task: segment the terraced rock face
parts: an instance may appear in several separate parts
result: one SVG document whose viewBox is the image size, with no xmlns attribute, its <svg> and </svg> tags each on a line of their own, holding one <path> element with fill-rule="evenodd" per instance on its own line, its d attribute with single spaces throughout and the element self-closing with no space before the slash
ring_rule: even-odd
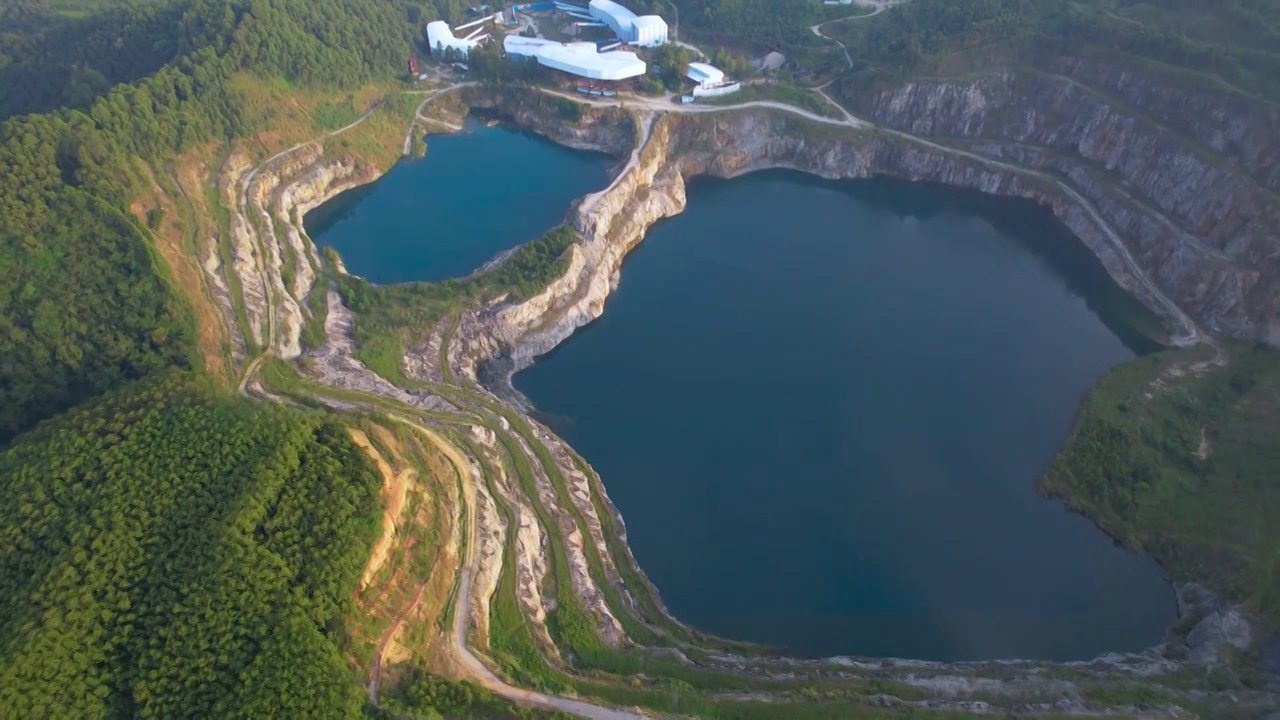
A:
<svg viewBox="0 0 1280 720">
<path fill-rule="evenodd" d="M 612 151 L 625 158 L 611 186 L 577 203 L 568 217 L 578 236 L 562 275 L 524 301 L 497 300 L 452 311 L 433 328 L 412 328 L 421 340 L 408 351 L 402 370 L 416 385 L 398 389 L 363 366 L 352 354 L 351 318 L 337 293 L 307 285 L 313 274 L 296 273 L 289 284 L 281 278 L 282 250 L 312 263 L 316 254 L 299 226 L 304 210 L 379 173 L 366 164 L 303 149 L 254 171 L 236 167 L 232 184 L 243 188 L 234 214 L 249 250 L 235 271 L 263 275 L 249 283 L 252 332 L 284 358 L 299 351 L 295 328 L 305 321 L 307 293 L 327 292 L 326 345 L 304 353 L 299 367 L 317 388 L 309 396 L 340 408 L 398 408 L 450 433 L 471 463 L 462 481 L 474 489 L 468 540 L 467 609 L 461 627 L 506 672 L 504 661 L 531 650 L 545 659 L 544 682 L 567 683 L 583 665 L 625 677 L 692 671 L 781 683 L 812 678 L 857 684 L 871 677 L 888 683 L 882 703 L 973 709 L 972 693 L 1006 693 L 1001 705 L 1032 711 L 1090 711 L 1099 705 L 1083 700 L 1082 683 L 1114 684 L 1118 678 L 1176 677 L 1191 654 L 1197 663 L 1221 664 L 1234 646 L 1207 637 L 1224 623 L 1205 625 L 1196 647 L 1223 650 L 1193 654 L 1181 639 L 1143 654 L 1110 656 L 1068 666 L 1028 662 L 949 664 L 872 660 L 798 661 L 745 654 L 749 649 L 706 637 L 670 618 L 626 548 L 623 525 L 594 472 L 559 438 L 529 417 L 506 381 L 512 369 L 549 350 L 602 313 L 626 255 L 655 221 L 685 208 L 685 179 L 703 173 L 726 176 L 771 167 L 795 168 L 831 178 L 886 174 L 1044 201 L 1091 247 L 1119 282 L 1167 319 L 1180 337 L 1195 341 L 1201 325 L 1242 337 L 1271 337 L 1270 269 L 1246 270 L 1248 258 L 1265 256 L 1270 208 L 1252 176 L 1202 159 L 1166 132 L 1098 105 L 1089 111 L 1089 93 L 1045 105 L 1035 93 L 1079 93 L 1069 81 L 1045 76 L 993 75 L 970 81 L 907 84 L 866 99 L 869 112 L 888 127 L 861 130 L 820 125 L 772 108 L 683 115 L 572 106 L 532 91 L 462 90 L 442 112 L 488 107 L 567 145 Z M 1246 617 L 1221 600 L 1182 587 L 1187 626 L 1204 615 Z M 1239 234 L 1195 234 L 1196 222 L 1210 224 L 1215 214 L 1238 219 Z M 1237 129 L 1223 136 L 1257 144 L 1251 130 Z M 1244 693 L 1244 701 L 1263 708 L 1267 699 Z M 1180 151 L 1169 165 L 1151 154 Z M 1020 97 L 1038 109 L 1010 110 Z M 1189 201 L 1170 209 L 1172 195 Z"/>
<path fill-rule="evenodd" d="M 989 156 L 1054 173 L 1087 197 L 1123 238 L 1140 265 L 1167 294 L 1216 335 L 1280 341 L 1276 251 L 1280 209 L 1275 201 L 1280 177 L 1277 162 L 1280 144 L 1274 131 L 1280 110 L 1229 91 L 1192 90 L 1186 84 L 1089 59 L 1061 58 L 1046 72 L 996 72 L 965 80 L 918 80 L 857 97 L 857 110 L 878 123 L 920 137 L 933 138 Z"/>
</svg>

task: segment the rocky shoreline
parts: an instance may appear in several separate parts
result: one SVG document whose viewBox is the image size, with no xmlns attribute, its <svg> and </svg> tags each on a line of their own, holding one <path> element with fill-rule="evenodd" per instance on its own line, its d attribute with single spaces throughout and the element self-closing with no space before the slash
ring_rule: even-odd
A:
<svg viewBox="0 0 1280 720">
<path fill-rule="evenodd" d="M 608 188 L 575 204 L 568 219 L 583 240 L 573 248 L 569 270 L 543 292 L 520 304 L 498 304 L 468 312 L 458 325 L 448 351 L 452 370 L 529 416 L 528 401 L 510 385 L 511 377 L 601 314 L 609 294 L 616 288 L 623 259 L 641 241 L 651 224 L 685 209 L 685 179 L 701 174 L 731 177 L 763 169 L 787 168 L 835 179 L 890 174 L 913 180 L 927 180 L 1046 202 L 1072 227 L 1093 221 L 1089 215 L 1034 181 L 971 158 L 928 157 L 930 150 L 881 133 L 849 131 L 846 137 L 828 137 L 814 144 L 795 125 L 799 120 L 768 110 L 746 110 L 709 116 L 680 116 L 637 112 L 630 123 L 643 131 L 631 159 Z M 1198 657 L 1207 659 L 1204 649 L 1248 646 L 1248 624 L 1240 610 L 1219 601 L 1201 587 L 1189 584 L 1177 587 L 1180 621 L 1202 616 L 1212 626 L 1225 616 L 1232 631 L 1209 638 L 1208 624 L 1197 636 Z M 1106 654 L 1092 662 L 1131 670 L 1135 675 L 1169 670 L 1162 645 L 1140 654 Z M 1143 269 L 1128 267 L 1118 255 L 1109 255 L 1105 228 L 1090 232 L 1112 275 L 1142 296 L 1143 285 L 1134 277 Z M 563 125 L 517 108 L 504 114 L 554 140 L 563 140 Z M 566 146 L 616 152 L 616 146 L 587 141 L 591 133 L 578 126 Z M 1173 324 L 1184 319 L 1148 293 L 1142 300 Z M 832 658 L 830 662 L 883 664 L 883 659 Z M 428 346 L 436 347 L 444 339 L 434 335 Z M 470 101 L 492 101 L 487 95 Z M 949 664 L 926 664 L 936 669 Z M 501 102 L 490 107 L 503 111 Z"/>
<path fill-rule="evenodd" d="M 536 471 L 537 500 L 550 511 L 566 542 L 574 595 L 593 618 L 598 634 L 613 647 L 631 645 L 583 551 L 589 545 L 602 560 L 604 579 L 633 608 L 639 604 L 633 592 L 651 595 L 672 626 L 685 627 L 665 611 L 654 587 L 628 588 L 618 566 L 638 567 L 627 546 L 623 522 L 595 471 L 578 469 L 572 449 L 531 416 L 528 405 L 510 385 L 510 376 L 599 316 L 618 281 L 622 261 L 654 222 L 685 209 L 685 180 L 701 173 L 729 177 L 765 168 L 789 168 L 833 179 L 884 174 L 1033 199 L 1047 204 L 1095 252 L 1118 281 L 1193 341 L 1200 322 L 1213 329 L 1255 327 L 1249 319 L 1199 303 L 1182 312 L 1183 294 L 1162 290 L 1160 269 L 1145 264 L 1150 253 L 1129 254 L 1110 225 L 1112 202 L 1076 192 L 1055 176 L 977 155 L 978 143 L 949 149 L 891 130 L 820 127 L 778 110 L 755 109 L 684 115 L 588 106 L 569 114 L 562 99 L 549 99 L 532 90 L 509 94 L 468 87 L 442 99 L 435 113 L 452 120 L 474 108 L 485 108 L 568 146 L 612 153 L 628 159 L 609 187 L 574 204 L 567 218 L 581 239 L 569 248 L 568 270 L 541 292 L 517 304 L 499 300 L 446 319 L 404 357 L 405 375 L 425 383 L 456 385 L 515 412 L 551 454 L 570 491 L 565 504 L 544 472 Z M 326 157 L 322 150 L 303 148 L 250 172 L 244 162 L 234 166 L 223 196 L 239 195 L 235 216 L 236 273 L 258 278 L 244 284 L 252 334 L 285 358 L 302 357 L 304 373 L 325 385 L 381 395 L 429 411 L 458 411 L 458 398 L 392 386 L 353 358 L 350 315 L 335 292 L 312 286 L 320 268 L 319 256 L 302 229 L 302 215 L 343 191 L 377 179 L 382 172 L 357 159 Z M 1178 587 L 1180 628 L 1165 645 L 1141 653 L 1105 655 L 1087 662 L 1060 664 L 1014 660 L 991 663 L 941 663 L 879 658 L 792 659 L 721 654 L 708 657 L 717 670 L 774 678 L 787 676 L 789 668 L 817 669 L 838 676 L 885 672 L 953 698 L 984 691 L 974 672 L 994 672 L 1046 692 L 1063 681 L 1042 676 L 1056 669 L 1135 677 L 1176 672 L 1184 662 L 1217 665 L 1254 640 L 1246 614 L 1193 586 Z M 482 487 L 476 532 L 480 547 L 471 615 L 480 637 L 487 637 L 488 604 L 504 562 L 516 562 L 523 611 L 538 621 L 540 642 L 552 656 L 559 656 L 541 621 L 555 609 L 555 599 L 545 596 L 548 540 L 529 501 L 509 478 L 494 481 L 495 495 Z M 307 316 L 307 293 L 328 292 L 327 345 L 302 353 L 298 338 Z M 312 266 L 288 287 L 282 280 L 284 246 Z M 472 436 L 486 454 L 501 455 L 500 445 L 476 424 Z M 624 556 L 616 557 L 596 507 L 609 515 Z M 516 524 L 510 527 L 493 505 L 500 502 L 513 509 Z M 517 557 L 504 557 L 508 534 L 516 533 Z M 522 437 L 520 451 L 532 458 L 535 452 Z M 276 236 L 276 220 L 287 230 L 284 238 Z M 999 159 L 1005 151 L 985 148 Z"/>
</svg>

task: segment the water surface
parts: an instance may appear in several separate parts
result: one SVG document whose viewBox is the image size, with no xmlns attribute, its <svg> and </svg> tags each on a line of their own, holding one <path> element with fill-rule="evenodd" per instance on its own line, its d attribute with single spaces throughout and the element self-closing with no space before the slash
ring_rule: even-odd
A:
<svg viewBox="0 0 1280 720">
<path fill-rule="evenodd" d="M 562 222 L 572 201 L 606 186 L 613 160 L 605 155 L 567 149 L 537 135 L 502 125 L 488 126 L 471 118 L 461 133 L 427 136 L 427 155 L 422 159 L 400 162 L 378 181 L 339 196 L 305 216 L 308 233 L 318 244 L 335 247 L 349 272 L 381 284 L 417 280 L 435 281 L 468 274 L 498 253 L 535 238 Z"/>
<path fill-rule="evenodd" d="M 1174 614 L 1173 596 L 1152 559 L 1120 549 L 1083 518 L 1037 496 L 1033 482 L 1058 449 L 1082 395 L 1107 369 L 1151 347 L 1128 321 L 1143 314 L 1047 209 L 936 187 L 881 180 L 834 183 L 770 171 L 730 181 L 700 178 L 691 183 L 687 212 L 658 224 L 629 259 L 602 318 L 516 378 L 516 385 L 600 474 L 624 518 L 634 553 L 677 617 L 713 634 L 782 646 L 803 656 L 857 654 L 953 660 L 1010 657 L 1067 660 L 1156 645 Z"/>
</svg>

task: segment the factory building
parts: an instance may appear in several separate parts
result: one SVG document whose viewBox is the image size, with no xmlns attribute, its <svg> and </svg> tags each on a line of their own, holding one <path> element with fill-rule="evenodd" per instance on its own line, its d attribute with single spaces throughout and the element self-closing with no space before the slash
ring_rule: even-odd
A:
<svg viewBox="0 0 1280 720">
<path fill-rule="evenodd" d="M 530 38 L 517 35 L 508 35 L 504 40 L 504 49 L 509 58 L 533 59 L 541 66 L 589 80 L 614 82 L 642 76 L 646 73 L 646 64 L 633 52 L 619 51 L 599 52 L 597 45 L 591 42 L 562 43 L 541 38 Z"/>
<path fill-rule="evenodd" d="M 685 76 L 696 84 L 692 91 L 692 97 L 712 97 L 730 94 L 741 89 L 740 83 L 726 77 L 723 71 L 709 64 L 696 62 L 690 62 Z"/>
<path fill-rule="evenodd" d="M 463 55 L 469 54 L 471 49 L 481 44 L 489 36 L 485 35 L 478 37 L 459 38 L 455 36 L 452 30 L 446 22 L 437 20 L 427 24 L 427 38 L 431 52 L 435 53 L 452 50 Z"/>
<path fill-rule="evenodd" d="M 632 11 L 612 0 L 590 0 L 587 10 L 589 16 L 608 26 L 617 36 L 621 42 L 646 47 L 654 47 L 666 43 L 668 39 L 668 26 L 662 18 L 655 15 L 637 16 Z"/>
</svg>

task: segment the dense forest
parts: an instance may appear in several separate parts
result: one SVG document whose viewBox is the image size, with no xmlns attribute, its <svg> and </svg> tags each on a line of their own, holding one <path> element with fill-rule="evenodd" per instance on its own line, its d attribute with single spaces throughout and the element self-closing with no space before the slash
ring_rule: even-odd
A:
<svg viewBox="0 0 1280 720">
<path fill-rule="evenodd" d="M 1199 82 L 1208 76 L 1242 91 L 1280 98 L 1280 0 L 1181 0 L 1175 3 L 1157 3 L 1134 0 L 970 0 L 960 3 L 943 0 L 914 0 L 870 21 L 835 24 L 826 31 L 847 43 L 855 62 L 854 71 L 843 80 L 846 95 L 871 80 L 900 76 L 931 60 L 928 71 L 968 68 L 985 56 L 1002 63 L 1036 63 L 1065 53 L 1100 53 L 1131 58 L 1138 63 L 1160 63 L 1166 70 Z M 953 63 L 963 53 L 965 60 Z"/>
<path fill-rule="evenodd" d="M 377 0 L 352 0 L 340 4 L 285 0 L 189 0 L 180 10 L 130 10 L 118 15 L 169 18 L 152 39 L 157 52 L 137 60 L 136 69 L 176 50 L 178 58 L 136 83 L 116 85 L 84 109 L 10 118 L 0 128 L 0 276 L 0 445 L 34 423 L 125 380 L 141 377 L 164 366 L 190 364 L 192 331 L 188 308 L 171 291 L 139 228 L 124 209 L 139 182 L 138 159 L 157 163 L 199 142 L 238 136 L 252 130 L 242 119 L 241 100 L 227 83 L 235 72 L 249 72 L 319 87 L 351 87 L 399 72 L 416 32 L 401 9 Z M 35 42 L 65 37 L 56 24 Z M 122 40 L 119 52 L 127 54 L 146 44 Z M 110 28 L 110 14 L 92 19 Z"/>
<path fill-rule="evenodd" d="M 774 50 L 782 52 L 801 64 L 812 65 L 826 58 L 835 59 L 839 54 L 833 46 L 811 32 L 809 27 L 829 17 L 819 0 L 681 0 L 679 4 L 681 31 L 687 37 L 702 43 L 755 52 Z"/>
<path fill-rule="evenodd" d="M 0 118 L 61 107 L 85 108 L 113 84 L 135 81 L 155 71 L 178 55 L 178 37 L 173 30 L 183 12 L 178 4 L 150 3 L 110 9 L 100 13 L 82 17 L 64 17 L 55 15 L 42 5 L 25 0 L 20 0 L 0 14 L 0 66 Z M 10 24 L 3 21 L 6 16 L 14 19 Z"/>
<path fill-rule="evenodd" d="M 172 718 L 353 717 L 360 712 L 362 697 L 342 654 L 341 624 L 376 530 L 380 477 L 342 429 L 316 416 L 232 397 L 189 374 L 175 371 L 106 395 L 28 433 L 0 455 L 0 476 L 7 480 L 0 507 L 0 719 L 113 717 Z"/>
</svg>

